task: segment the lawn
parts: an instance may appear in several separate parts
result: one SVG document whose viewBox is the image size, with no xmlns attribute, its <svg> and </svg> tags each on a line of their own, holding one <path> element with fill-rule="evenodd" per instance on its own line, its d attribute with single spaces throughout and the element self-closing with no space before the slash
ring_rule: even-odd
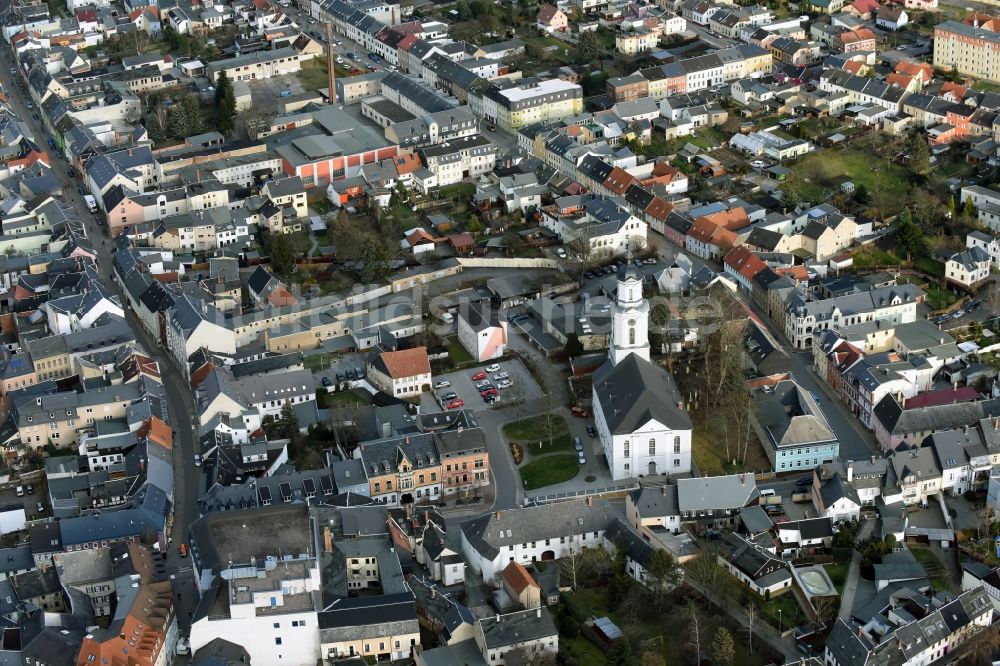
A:
<svg viewBox="0 0 1000 666">
<path fill-rule="evenodd" d="M 853 255 L 853 267 L 858 268 L 866 268 L 901 265 L 902 261 L 894 254 L 873 247 L 864 249 Z"/>
<path fill-rule="evenodd" d="M 303 87 L 307 91 L 319 91 L 319 89 L 328 87 L 328 79 L 327 68 L 325 58 L 316 58 L 302 63 L 300 71 L 296 73 Z M 351 75 L 347 70 L 335 65 L 335 72 L 338 77 L 346 77 Z"/>
<path fill-rule="evenodd" d="M 918 562 L 922 565 L 927 573 L 930 580 L 935 589 L 941 591 L 946 591 L 950 589 L 947 573 L 945 567 L 938 557 L 929 548 L 911 548 L 910 551 Z"/>
<path fill-rule="evenodd" d="M 547 424 L 545 415 L 541 415 L 525 419 L 520 422 L 509 423 L 504 426 L 503 433 L 508 440 L 522 443 L 524 450 L 534 456 L 543 455 L 549 453 L 566 452 L 574 450 L 572 437 L 568 431 L 565 420 L 561 417 L 552 417 L 552 428 L 554 436 L 550 444 L 547 432 Z"/>
<path fill-rule="evenodd" d="M 472 197 L 475 192 L 475 183 L 456 183 L 439 188 L 439 194 L 441 199 L 452 199 L 462 201 L 466 201 Z"/>
<path fill-rule="evenodd" d="M 368 405 L 371 401 L 352 391 L 328 392 L 321 390 L 317 392 L 317 400 L 320 408 L 329 408 L 354 404 L 361 405 Z"/>
<path fill-rule="evenodd" d="M 457 365 L 461 365 L 472 362 L 473 358 L 461 343 L 457 336 L 448 339 L 447 348 L 452 361 Z"/>
<path fill-rule="evenodd" d="M 746 465 L 741 465 L 738 458 L 736 465 L 727 460 L 723 429 L 726 425 L 724 420 L 714 419 L 710 427 L 711 431 L 707 432 L 702 428 L 696 427 L 692 436 L 692 443 L 694 459 L 700 473 L 705 476 L 729 474 L 739 472 L 765 469 L 769 464 L 759 440 L 754 436 L 747 452 Z M 696 422 L 701 417 L 692 417 Z"/>
<path fill-rule="evenodd" d="M 780 611 L 780 621 L 781 629 L 784 630 L 804 622 L 806 618 L 802 616 L 801 612 L 791 592 L 789 591 L 768 601 L 761 600 L 760 607 L 770 624 L 777 628 L 779 624 L 779 609 Z"/>
<path fill-rule="evenodd" d="M 802 176 L 804 182 L 800 195 L 809 200 L 819 200 L 826 191 L 838 189 L 841 181 L 845 175 L 849 175 L 856 187 L 862 185 L 871 193 L 878 191 L 884 192 L 889 201 L 901 204 L 905 201 L 910 188 L 909 173 L 906 168 L 888 160 L 857 149 L 815 151 L 805 156 L 789 167 Z"/>
<path fill-rule="evenodd" d="M 849 562 L 839 562 L 837 563 L 827 564 L 825 568 L 828 575 L 838 591 L 842 593 L 843 588 L 849 571 Z"/>
<path fill-rule="evenodd" d="M 926 256 L 913 258 L 912 262 L 915 267 L 928 274 L 939 277 L 943 277 L 945 273 L 945 267 L 942 262 Z"/>
<path fill-rule="evenodd" d="M 929 285 L 923 289 L 927 297 L 927 302 L 933 310 L 941 310 L 953 304 L 959 298 L 954 293 L 947 289 L 939 287 L 935 285 Z"/>
<path fill-rule="evenodd" d="M 526 490 L 532 490 L 564 482 L 573 479 L 580 470 L 580 466 L 575 455 L 569 454 L 556 454 L 537 459 L 525 465 L 519 469 Z"/>
<path fill-rule="evenodd" d="M 309 355 L 303 357 L 303 363 L 304 367 L 314 373 L 331 367 L 331 364 L 329 354 L 322 353 L 320 354 Z"/>
<path fill-rule="evenodd" d="M 659 612 L 653 609 L 638 613 L 633 631 L 642 648 L 639 653 L 648 650 L 661 656 L 666 666 L 685 666 L 692 663 L 690 638 L 690 612 L 679 605 Z M 697 602 L 700 613 L 699 629 L 702 635 L 702 649 L 707 652 L 709 643 L 720 625 L 720 617 L 726 617 L 725 625 L 734 636 L 734 664 L 754 666 L 771 662 L 759 641 L 754 641 L 754 655 L 748 652 L 746 631 L 738 631 L 728 617 L 722 614 L 713 606 Z M 627 614 L 609 610 L 607 603 L 607 590 L 603 587 L 579 589 L 566 595 L 585 618 L 608 617 L 624 630 L 629 630 Z M 560 652 L 568 652 L 579 666 L 599 666 L 608 662 L 606 655 L 582 634 L 572 639 L 566 639 L 560 635 Z M 561 604 L 554 609 L 557 618 L 562 613 L 567 613 L 566 606 Z"/>
</svg>

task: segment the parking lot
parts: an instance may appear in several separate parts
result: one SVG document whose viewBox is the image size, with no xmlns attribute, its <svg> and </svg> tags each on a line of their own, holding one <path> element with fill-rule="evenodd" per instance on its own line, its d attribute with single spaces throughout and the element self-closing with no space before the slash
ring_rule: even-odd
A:
<svg viewBox="0 0 1000 666">
<path fill-rule="evenodd" d="M 321 371 L 315 371 L 313 375 L 316 388 L 320 388 L 324 377 L 328 378 L 333 385 L 336 385 L 338 372 L 346 375 L 347 371 L 359 368 L 364 372 L 366 367 L 366 355 L 362 353 L 348 353 L 340 355 L 331 355 L 330 360 L 332 364 L 329 368 L 324 367 Z"/>
<path fill-rule="evenodd" d="M 443 409 L 445 401 L 442 396 L 454 393 L 458 399 L 464 400 L 466 408 L 477 410 L 491 407 L 499 408 L 510 407 L 517 399 L 529 404 L 540 399 L 541 395 L 538 386 L 518 358 L 485 363 L 476 367 L 433 377 L 433 383 L 444 381 L 450 382 L 450 386 L 422 394 L 421 410 L 425 412 Z M 491 405 L 484 402 L 471 377 L 479 371 L 485 372 L 485 368 L 497 362 L 501 367 L 499 371 L 487 373 L 489 380 L 495 388 L 499 381 L 492 379 L 497 372 L 507 372 L 513 387 L 497 390 L 497 401 Z"/>
<path fill-rule="evenodd" d="M 250 86 L 252 103 L 256 105 L 273 105 L 280 100 L 280 96 L 283 91 L 290 91 L 290 95 L 295 95 L 305 92 L 300 79 L 294 73 L 271 78 L 254 80 Z"/>
</svg>

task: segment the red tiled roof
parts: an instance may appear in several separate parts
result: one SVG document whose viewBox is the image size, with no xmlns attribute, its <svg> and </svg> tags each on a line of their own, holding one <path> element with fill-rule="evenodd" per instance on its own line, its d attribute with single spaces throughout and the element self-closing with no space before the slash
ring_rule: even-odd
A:
<svg viewBox="0 0 1000 666">
<path fill-rule="evenodd" d="M 538 23 L 548 24 L 554 19 L 559 11 L 559 9 L 552 5 L 543 5 L 539 11 L 536 19 Z"/>
<path fill-rule="evenodd" d="M 515 561 L 511 561 L 503 571 L 503 577 L 515 594 L 519 595 L 523 590 L 529 587 L 540 587 L 523 565 Z"/>
<path fill-rule="evenodd" d="M 392 352 L 383 352 L 380 357 L 390 377 L 396 379 L 431 373 L 426 347 L 417 347 L 411 349 Z"/>
<path fill-rule="evenodd" d="M 907 410 L 912 409 L 943 405 L 958 402 L 970 402 L 978 399 L 978 392 L 975 387 L 963 386 L 963 387 L 943 389 L 922 393 L 910 398 L 906 398 L 902 407 Z"/>
</svg>

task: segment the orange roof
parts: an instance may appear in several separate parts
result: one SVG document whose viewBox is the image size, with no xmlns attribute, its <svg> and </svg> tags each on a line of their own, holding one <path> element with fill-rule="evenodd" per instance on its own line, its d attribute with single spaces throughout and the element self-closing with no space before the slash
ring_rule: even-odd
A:
<svg viewBox="0 0 1000 666">
<path fill-rule="evenodd" d="M 411 349 L 392 352 L 384 352 L 380 354 L 380 358 L 390 377 L 397 379 L 431 373 L 426 347 L 417 347 Z"/>
<path fill-rule="evenodd" d="M 856 75 L 860 73 L 866 66 L 863 62 L 852 60 L 848 60 L 843 65 L 843 69 L 851 73 Z"/>
<path fill-rule="evenodd" d="M 865 14 L 875 11 L 879 8 L 879 4 L 877 0 L 856 0 L 852 5 L 853 8 L 860 13 Z"/>
<path fill-rule="evenodd" d="M 895 69 L 897 73 L 909 75 L 920 79 L 925 82 L 930 81 L 933 77 L 933 69 L 928 63 L 920 62 L 916 62 L 900 61 L 897 65 Z"/>
<path fill-rule="evenodd" d="M 168 449 L 172 448 L 172 430 L 166 423 L 157 417 L 152 416 L 148 422 L 148 431 L 146 435 L 149 439 L 155 442 L 164 448 Z"/>
<path fill-rule="evenodd" d="M 849 30 L 842 33 L 838 36 L 841 42 L 845 44 L 849 44 L 861 41 L 875 40 L 875 36 L 872 31 L 866 28 L 862 28 L 854 30 Z"/>
<path fill-rule="evenodd" d="M 948 93 L 951 93 L 954 98 L 959 101 L 965 98 L 967 91 L 966 87 L 956 83 L 950 82 L 945 82 L 941 84 L 939 96 L 944 96 Z"/>
<path fill-rule="evenodd" d="M 537 15 L 537 22 L 545 24 L 551 23 L 559 11 L 559 9 L 552 5 L 543 5 Z"/>
<path fill-rule="evenodd" d="M 604 181 L 603 184 L 606 188 L 618 195 L 623 195 L 626 190 L 634 183 L 640 182 L 635 177 L 619 167 L 614 167 Z"/>
<path fill-rule="evenodd" d="M 714 223 L 705 216 L 699 216 L 694 222 L 688 233 L 689 236 L 702 243 L 715 245 L 721 248 L 727 248 L 732 247 L 736 239 L 736 234 Z"/>
<path fill-rule="evenodd" d="M 789 267 L 775 269 L 775 272 L 781 275 L 785 275 L 796 281 L 801 282 L 808 281 L 808 272 L 805 266 L 799 265 Z"/>
<path fill-rule="evenodd" d="M 653 218 L 659 220 L 665 220 L 674 209 L 674 205 L 671 203 L 659 197 L 655 197 L 643 213 Z"/>
<path fill-rule="evenodd" d="M 419 156 L 413 153 L 408 154 L 401 154 L 393 158 L 394 164 L 397 171 L 400 175 L 406 175 L 414 172 L 422 166 Z"/>
<path fill-rule="evenodd" d="M 963 23 L 981 28 L 989 31 L 996 32 L 1000 31 L 1000 19 L 994 15 L 983 13 L 972 13 L 963 20 Z"/>
<path fill-rule="evenodd" d="M 738 207 L 702 216 L 698 219 L 704 219 L 720 227 L 733 231 L 741 229 L 749 225 L 750 222 L 746 212 L 742 207 Z"/>
<path fill-rule="evenodd" d="M 908 88 L 910 84 L 914 81 L 914 77 L 899 73 L 891 73 L 886 79 L 886 83 L 890 84 L 894 84 L 903 88 Z"/>
<path fill-rule="evenodd" d="M 541 588 L 538 584 L 532 577 L 525 567 L 516 561 L 511 561 L 503 571 L 501 575 L 517 596 L 525 589 L 529 587 Z"/>
<path fill-rule="evenodd" d="M 280 285 L 272 290 L 268 296 L 268 302 L 275 306 L 295 305 L 300 301 L 286 288 Z"/>
<path fill-rule="evenodd" d="M 767 268 L 767 264 L 747 248 L 743 246 L 739 246 L 728 253 L 724 259 L 724 263 L 733 268 L 738 274 L 747 279 L 751 279 L 759 272 Z"/>
</svg>

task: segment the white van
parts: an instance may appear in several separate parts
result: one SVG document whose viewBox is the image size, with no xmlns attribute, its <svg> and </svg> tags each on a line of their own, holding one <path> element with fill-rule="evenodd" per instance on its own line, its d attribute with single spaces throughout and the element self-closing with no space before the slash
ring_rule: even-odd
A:
<svg viewBox="0 0 1000 666">
<path fill-rule="evenodd" d="M 19 484 L 16 488 L 16 496 L 21 497 L 25 495 L 25 491 L 24 486 L 20 485 Z"/>
<path fill-rule="evenodd" d="M 771 497 L 776 495 L 775 490 L 773 489 L 767 488 L 769 489 L 764 489 L 760 490 L 760 496 L 763 497 Z"/>
</svg>

